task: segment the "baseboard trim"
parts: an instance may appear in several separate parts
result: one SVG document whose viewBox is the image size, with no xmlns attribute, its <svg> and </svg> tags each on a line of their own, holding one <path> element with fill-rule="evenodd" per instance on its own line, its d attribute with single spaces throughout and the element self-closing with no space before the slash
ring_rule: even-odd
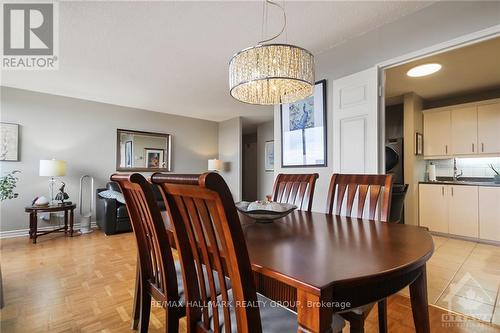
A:
<svg viewBox="0 0 500 333">
<path fill-rule="evenodd" d="M 433 235 L 448 238 L 463 240 L 479 243 L 491 245 L 500 246 L 500 242 L 499 241 L 476 238 L 451 234 L 433 231 L 428 231 Z"/>
<path fill-rule="evenodd" d="M 17 237 L 25 237 L 29 236 L 29 230 L 28 228 L 26 229 L 22 229 L 6 231 L 0 231 L 0 239 L 12 238 Z M 56 228 L 60 226 L 58 225 L 56 226 L 50 226 L 40 227 L 36 229 L 39 231 L 48 231 Z M 80 229 L 81 225 L 80 223 L 75 223 L 74 226 L 74 230 L 76 230 Z M 97 226 L 96 222 L 92 220 L 91 224 L 91 228 L 96 228 Z"/>
</svg>

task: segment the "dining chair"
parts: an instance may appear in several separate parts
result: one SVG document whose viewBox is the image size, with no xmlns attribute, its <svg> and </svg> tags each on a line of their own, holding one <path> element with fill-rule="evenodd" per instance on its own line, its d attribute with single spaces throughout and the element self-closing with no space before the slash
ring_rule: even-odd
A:
<svg viewBox="0 0 500 333">
<path fill-rule="evenodd" d="M 178 332 L 179 319 L 185 315 L 182 279 L 180 265 L 175 263 L 164 223 L 152 186 L 142 175 L 135 173 L 130 175 L 126 174 L 113 174 L 110 179 L 118 183 L 126 201 L 126 205 L 138 247 L 138 260 L 139 270 L 136 276 L 136 300 L 133 307 L 140 307 L 139 332 L 148 332 L 152 297 L 164 307 L 166 315 L 166 332 Z"/>
<path fill-rule="evenodd" d="M 289 310 L 276 304 L 271 305 L 270 300 L 256 293 L 253 273 L 243 231 L 231 193 L 223 178 L 218 173 L 206 173 L 199 176 L 188 175 L 184 176 L 162 174 L 156 173 L 151 176 L 152 182 L 159 185 L 163 191 L 168 213 L 173 226 L 176 243 L 181 263 L 185 288 L 186 302 L 191 305 L 186 308 L 187 332 L 296 332 L 298 327 L 297 316 Z M 218 272 L 221 293 L 219 297 L 207 296 L 207 290 L 214 290 L 214 280 L 205 281 L 198 273 L 202 264 Z M 343 328 L 344 320 L 335 314 L 333 332 L 338 332 Z M 223 276 L 229 277 L 232 285 L 231 291 L 226 287 Z"/>
<path fill-rule="evenodd" d="M 311 211 L 315 186 L 316 181 L 319 177 L 318 173 L 314 173 L 310 174 L 279 174 L 275 181 L 271 198 L 272 201 L 280 203 L 287 203 L 296 205 L 299 210 Z"/>
<path fill-rule="evenodd" d="M 331 178 L 328 194 L 326 212 L 328 214 L 341 215 L 349 217 L 366 218 L 372 220 L 376 219 L 384 222 L 388 221 L 391 203 L 392 183 L 392 175 L 340 174 L 333 174 Z M 364 326 L 365 320 L 375 303 L 373 303 L 340 313 L 340 315 L 350 322 L 351 332 L 364 332 Z M 378 310 L 379 332 L 387 332 L 387 302 L 385 298 L 378 302 Z M 357 205 L 356 214 L 353 214 L 353 209 L 356 197 L 357 195 Z M 379 217 L 375 214 L 379 212 Z"/>
</svg>

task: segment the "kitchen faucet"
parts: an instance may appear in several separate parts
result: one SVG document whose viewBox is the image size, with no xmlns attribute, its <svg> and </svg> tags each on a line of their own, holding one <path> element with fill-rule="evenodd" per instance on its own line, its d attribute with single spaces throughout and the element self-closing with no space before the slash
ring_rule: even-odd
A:
<svg viewBox="0 0 500 333">
<path fill-rule="evenodd" d="M 456 158 L 454 158 L 453 161 L 453 180 L 456 181 L 463 175 L 463 171 L 462 169 L 458 175 L 458 171 L 456 163 Z"/>
</svg>

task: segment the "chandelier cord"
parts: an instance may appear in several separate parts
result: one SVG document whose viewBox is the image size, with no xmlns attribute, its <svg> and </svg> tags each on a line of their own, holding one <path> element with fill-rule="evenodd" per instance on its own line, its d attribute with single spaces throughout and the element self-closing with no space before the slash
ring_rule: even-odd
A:
<svg viewBox="0 0 500 333">
<path fill-rule="evenodd" d="M 284 31 L 286 27 L 287 20 L 286 18 L 286 14 L 284 8 L 277 3 L 270 0 L 265 0 L 266 8 L 268 3 L 275 6 L 281 9 L 283 13 L 283 26 L 280 32 L 274 36 L 268 39 L 263 40 L 258 42 L 259 45 L 273 40 L 279 37 Z M 267 15 L 267 9 L 266 11 L 266 17 Z"/>
</svg>

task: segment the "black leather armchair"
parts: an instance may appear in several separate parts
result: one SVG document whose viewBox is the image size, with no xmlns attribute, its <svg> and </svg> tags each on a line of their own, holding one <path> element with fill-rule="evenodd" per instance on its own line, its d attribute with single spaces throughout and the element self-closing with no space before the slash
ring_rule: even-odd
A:
<svg viewBox="0 0 500 333">
<path fill-rule="evenodd" d="M 96 222 L 99 228 L 104 231 L 106 235 L 110 235 L 118 233 L 132 231 L 132 228 L 126 206 L 114 199 L 103 198 L 98 195 L 100 191 L 111 190 L 121 192 L 121 191 L 117 183 L 113 182 L 108 182 L 105 188 L 100 188 L 96 190 Z M 159 206 L 161 211 L 165 211 L 165 205 L 160 192 L 156 185 L 152 185 Z"/>
</svg>

